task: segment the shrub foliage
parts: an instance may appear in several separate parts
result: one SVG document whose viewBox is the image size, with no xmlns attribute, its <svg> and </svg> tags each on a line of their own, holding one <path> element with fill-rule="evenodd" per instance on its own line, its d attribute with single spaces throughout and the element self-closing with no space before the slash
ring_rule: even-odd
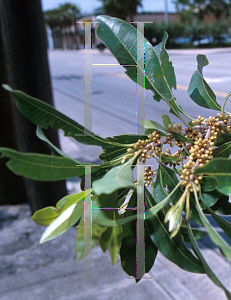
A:
<svg viewBox="0 0 231 300">
<path fill-rule="evenodd" d="M 223 289 L 229 300 L 231 295 L 211 269 L 202 254 L 197 242 L 207 234 L 215 245 L 220 249 L 222 255 L 231 261 L 231 246 L 210 224 L 208 216 L 212 217 L 230 240 L 231 238 L 231 224 L 222 217 L 231 214 L 231 205 L 229 198 L 231 191 L 231 114 L 224 109 L 230 94 L 228 94 L 222 106 L 217 103 L 216 96 L 203 77 L 202 69 L 209 63 L 204 55 L 197 55 L 198 66 L 192 77 L 188 89 L 188 94 L 197 105 L 212 110 L 211 116 L 206 119 L 201 115 L 196 119 L 189 116 L 177 103 L 172 90 L 176 85 L 174 69 L 165 48 L 167 33 L 161 43 L 154 47 L 142 36 L 145 48 L 137 49 L 137 40 L 141 35 L 133 26 L 119 19 L 106 16 L 99 16 L 97 34 L 122 66 L 130 79 L 137 83 L 137 69 L 143 70 L 138 58 L 145 51 L 145 61 L 144 86 L 153 92 L 153 98 L 156 103 L 163 101 L 168 104 L 171 113 L 162 116 L 163 124 L 159 124 L 153 120 L 141 120 L 140 124 L 146 129 L 144 135 L 131 135 L 127 134 L 105 138 L 96 135 L 47 104 L 20 91 L 13 90 L 8 86 L 3 86 L 14 95 L 17 106 L 21 113 L 37 126 L 37 136 L 52 148 L 52 156 L 30 153 L 22 153 L 6 148 L 0 148 L 1 157 L 8 158 L 7 167 L 17 174 L 36 180 L 59 180 L 75 177 L 82 178 L 81 184 L 82 192 L 64 197 L 57 203 L 56 207 L 47 207 L 38 211 L 32 216 L 32 220 L 47 227 L 39 243 L 44 243 L 61 235 L 78 222 L 75 247 L 78 261 L 83 259 L 98 242 L 104 253 L 108 247 L 113 265 L 120 255 L 122 269 L 137 281 L 153 267 L 158 250 L 168 259 L 184 270 L 195 273 L 206 273 L 214 283 Z M 49 141 L 42 130 L 50 127 L 63 130 L 64 134 L 86 145 L 95 145 L 103 148 L 99 158 L 104 162 L 100 165 L 82 164 L 66 155 Z M 137 256 L 143 244 L 144 248 L 145 265 L 137 272 Z M 84 242 L 89 229 L 91 236 L 90 247 Z M 171 114 L 179 118 L 179 123 L 171 122 Z M 140 224 L 144 227 L 139 237 L 136 230 Z M 190 242 L 192 250 L 185 245 Z M 154 169 L 154 160 L 158 167 Z M 203 230 L 196 229 L 199 225 Z M 214 109 L 218 114 L 213 115 Z M 195 225 L 193 229 L 191 219 Z"/>
</svg>

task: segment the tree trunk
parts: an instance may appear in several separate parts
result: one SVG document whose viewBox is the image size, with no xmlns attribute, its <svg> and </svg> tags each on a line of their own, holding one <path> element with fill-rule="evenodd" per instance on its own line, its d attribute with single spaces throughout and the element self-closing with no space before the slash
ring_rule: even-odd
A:
<svg viewBox="0 0 231 300">
<path fill-rule="evenodd" d="M 14 89 L 21 90 L 32 96 L 40 99 L 53 106 L 51 83 L 48 62 L 44 19 L 40 0 L 35 0 L 31 1 L 27 0 L 16 1 L 12 0 L 1 0 L 0 5 L 3 40 L 7 65 L 9 85 Z M 65 181 L 55 182 L 41 182 L 24 179 L 27 192 L 27 200 L 31 207 L 32 212 L 43 207 L 50 205 L 55 205 L 58 200 L 66 194 Z M 50 154 L 49 148 L 40 141 L 36 136 L 36 126 L 30 122 L 18 112 L 14 101 L 12 101 L 14 122 L 17 138 L 18 150 L 24 152 L 34 152 L 46 154 Z M 47 136 L 55 145 L 59 145 L 57 132 L 47 131 Z"/>
<path fill-rule="evenodd" d="M 0 159 L 0 205 L 7 204 L 18 204 L 26 202 L 27 198 L 25 186 L 23 178 L 16 175 L 9 170 L 6 166 L 4 161 Z M 1 105 L 0 114 L 0 147 L 5 147 L 17 149 L 16 135 L 13 118 L 11 100 L 10 93 L 0 87 L 0 101 Z M 3 43 L 1 31 L 1 22 L 0 25 L 0 82 L 3 83 L 8 83 L 6 63 L 5 59 Z"/>
<path fill-rule="evenodd" d="M 74 33 L 75 31 L 74 36 L 74 42 L 76 45 L 76 49 L 79 49 L 79 45 L 78 34 L 77 24 L 75 20 L 74 21 Z"/>
<path fill-rule="evenodd" d="M 53 44 L 54 42 L 53 46 L 54 44 L 54 49 L 58 49 L 59 47 L 59 38 L 57 28 L 52 28 Z"/>
</svg>

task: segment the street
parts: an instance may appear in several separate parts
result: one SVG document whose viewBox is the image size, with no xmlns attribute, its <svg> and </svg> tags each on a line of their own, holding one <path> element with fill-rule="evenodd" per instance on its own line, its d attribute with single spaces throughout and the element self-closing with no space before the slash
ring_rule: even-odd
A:
<svg viewBox="0 0 231 300">
<path fill-rule="evenodd" d="M 124 72 L 124 68 L 118 64 L 116 60 L 107 49 L 102 52 L 95 49 L 92 52 L 92 131 L 104 137 L 123 134 L 133 134 L 137 133 L 136 122 L 136 84 L 130 80 Z M 197 67 L 197 63 L 196 58 L 197 54 L 205 54 L 209 61 L 209 65 L 203 68 L 203 74 L 209 84 L 216 94 L 218 103 L 222 105 L 224 99 L 231 89 L 231 62 L 230 60 L 231 52 L 230 48 L 219 49 L 169 50 L 168 53 L 175 69 L 178 89 L 173 91 L 177 101 L 188 114 L 193 117 L 200 115 L 207 117 L 210 115 L 216 115 L 217 111 L 210 111 L 196 105 L 187 94 L 187 89 L 192 75 Z M 55 107 L 62 112 L 75 120 L 84 126 L 84 50 L 50 50 L 49 54 L 49 58 L 55 102 Z M 151 91 L 145 90 L 145 119 L 149 119 L 154 120 L 162 124 L 161 116 L 164 114 L 169 114 L 169 109 L 166 103 L 153 100 Z M 76 142 L 70 139 L 68 146 L 68 154 L 77 159 L 82 160 L 87 159 L 92 162 L 97 162 L 101 148 L 97 147 L 93 147 L 91 154 L 86 153 L 86 146 L 77 145 L 79 150 L 76 150 Z M 227 101 L 226 109 L 231 112 L 231 102 Z M 177 119 L 171 114 L 171 120 L 177 121 Z M 63 144 L 63 138 L 61 138 L 61 144 Z"/>
</svg>

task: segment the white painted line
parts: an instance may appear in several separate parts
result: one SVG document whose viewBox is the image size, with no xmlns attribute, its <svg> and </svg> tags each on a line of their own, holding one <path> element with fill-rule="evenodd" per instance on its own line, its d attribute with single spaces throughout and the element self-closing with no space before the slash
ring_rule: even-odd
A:
<svg viewBox="0 0 231 300">
<path fill-rule="evenodd" d="M 231 83 L 231 76 L 226 77 L 212 78 L 207 77 L 203 78 L 205 79 L 207 83 L 218 83 L 230 81 Z"/>
</svg>

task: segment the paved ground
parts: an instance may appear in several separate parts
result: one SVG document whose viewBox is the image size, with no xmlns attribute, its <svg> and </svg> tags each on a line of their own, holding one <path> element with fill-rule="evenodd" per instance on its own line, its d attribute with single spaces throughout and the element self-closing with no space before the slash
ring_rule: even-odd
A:
<svg viewBox="0 0 231 300">
<path fill-rule="evenodd" d="M 0 300 L 41 300 L 46 299 L 67 300 L 118 300 L 122 299 L 131 300 L 147 299 L 164 300 L 181 300 L 185 299 L 192 300 L 200 299 L 207 300 L 221 300 L 226 299 L 222 290 L 214 286 L 205 275 L 197 275 L 182 271 L 159 254 L 153 268 L 148 275 L 149 279 L 145 279 L 136 285 L 133 279 L 129 279 L 122 270 L 118 261 L 115 266 L 111 265 L 109 253 L 103 254 L 99 247 L 94 248 L 92 256 L 92 278 L 84 278 L 84 262 L 77 262 L 75 256 L 74 245 L 76 230 L 73 226 L 64 236 L 39 246 L 39 240 L 44 229 L 30 220 L 30 212 L 27 204 L 15 206 L 0 206 Z M 217 273 L 226 285 L 231 289 L 230 272 L 230 265 L 220 255 L 217 249 L 205 248 L 205 244 L 201 244 L 204 255 L 208 258 L 211 265 L 215 268 Z"/>
</svg>

